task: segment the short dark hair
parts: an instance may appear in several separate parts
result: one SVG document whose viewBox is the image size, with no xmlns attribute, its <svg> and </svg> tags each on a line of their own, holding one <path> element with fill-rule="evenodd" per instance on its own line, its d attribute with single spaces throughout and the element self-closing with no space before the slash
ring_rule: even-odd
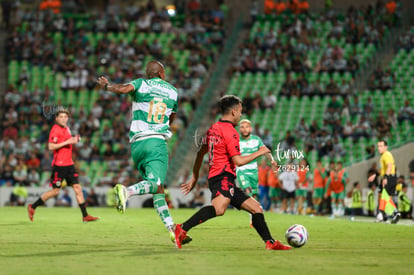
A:
<svg viewBox="0 0 414 275">
<path fill-rule="evenodd" d="M 225 114 L 227 113 L 235 106 L 242 103 L 242 100 L 238 97 L 234 95 L 226 95 L 222 97 L 221 97 L 218 104 L 220 109 L 221 114 Z"/>
<path fill-rule="evenodd" d="M 67 114 L 69 117 L 69 110 L 65 108 L 62 107 L 58 108 L 58 109 L 55 114 L 56 118 L 59 114 L 63 113 Z"/>
<path fill-rule="evenodd" d="M 353 185 L 353 187 L 355 187 L 360 183 L 358 182 L 354 182 Z"/>
<path fill-rule="evenodd" d="M 385 146 L 388 146 L 388 144 L 386 140 L 382 139 L 378 141 L 378 143 L 383 142 Z"/>
<path fill-rule="evenodd" d="M 155 60 L 148 62 L 146 69 L 146 76 L 148 79 L 161 77 L 160 76 L 160 73 L 165 70 L 164 67 L 164 65 L 160 62 Z"/>
</svg>

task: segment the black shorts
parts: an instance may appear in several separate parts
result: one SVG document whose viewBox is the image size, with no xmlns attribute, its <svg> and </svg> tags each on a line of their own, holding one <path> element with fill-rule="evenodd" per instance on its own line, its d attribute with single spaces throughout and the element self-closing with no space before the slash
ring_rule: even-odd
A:
<svg viewBox="0 0 414 275">
<path fill-rule="evenodd" d="M 396 193 L 397 177 L 394 175 L 392 175 L 387 177 L 387 183 L 385 186 L 385 188 L 389 195 L 392 196 L 396 195 Z M 379 193 L 383 192 L 382 191 L 382 180 L 379 186 Z"/>
<path fill-rule="evenodd" d="M 236 208 L 240 210 L 242 203 L 246 200 L 250 198 L 242 189 L 236 186 L 235 181 L 235 177 L 232 173 L 225 172 L 209 179 L 208 178 L 209 188 L 212 194 L 212 200 L 220 194 L 227 198 L 231 200 L 230 204 Z"/>
<path fill-rule="evenodd" d="M 283 199 L 287 199 L 291 198 L 295 199 L 295 191 L 289 192 L 283 189 L 281 191 L 281 198 Z"/>
<path fill-rule="evenodd" d="M 65 179 L 68 186 L 79 183 L 78 176 L 78 174 L 73 164 L 69 166 L 53 166 L 52 169 L 51 179 L 52 187 L 55 188 L 61 188 L 62 181 Z"/>
</svg>

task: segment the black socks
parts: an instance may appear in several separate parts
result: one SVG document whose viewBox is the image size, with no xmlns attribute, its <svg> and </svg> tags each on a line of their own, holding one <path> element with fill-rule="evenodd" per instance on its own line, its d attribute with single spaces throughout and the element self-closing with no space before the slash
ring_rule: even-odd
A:
<svg viewBox="0 0 414 275">
<path fill-rule="evenodd" d="M 192 216 L 192 217 L 182 224 L 182 229 L 186 231 L 190 230 L 193 227 L 208 220 L 209 219 L 216 217 L 216 213 L 215 208 L 211 205 L 202 208 Z"/>
<path fill-rule="evenodd" d="M 83 204 L 79 204 L 79 206 L 81 210 L 83 217 L 86 217 L 88 214 L 86 208 L 85 203 L 81 203 Z"/>
<path fill-rule="evenodd" d="M 267 225 L 264 219 L 264 215 L 261 213 L 255 213 L 257 214 L 252 214 L 252 224 L 254 228 L 255 228 L 257 232 L 265 242 L 268 241 L 273 241 L 273 239 L 270 233 Z"/>
<path fill-rule="evenodd" d="M 44 203 L 42 199 L 40 197 L 36 202 L 32 204 L 32 208 L 35 209 L 39 206 L 43 205 Z"/>
</svg>

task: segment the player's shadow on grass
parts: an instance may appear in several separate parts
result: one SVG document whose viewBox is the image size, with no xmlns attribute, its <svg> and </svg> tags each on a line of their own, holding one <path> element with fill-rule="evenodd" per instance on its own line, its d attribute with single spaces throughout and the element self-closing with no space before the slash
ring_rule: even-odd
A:
<svg viewBox="0 0 414 275">
<path fill-rule="evenodd" d="M 22 222 L 10 223 L 0 223 L 0 227 L 3 226 L 9 226 L 7 227 L 12 226 L 27 226 L 27 222 L 23 221 Z"/>
<path fill-rule="evenodd" d="M 45 252 L 28 253 L 24 254 L 14 254 L 0 255 L 0 258 L 15 258 L 36 257 L 53 257 L 74 256 L 82 254 L 89 254 L 93 255 L 97 253 L 106 253 L 110 254 L 116 252 L 129 251 L 133 251 L 134 249 L 133 248 L 125 249 L 116 249 L 112 248 L 102 249 L 90 249 L 86 250 L 55 250 L 51 249 L 51 251 Z"/>
<path fill-rule="evenodd" d="M 178 252 L 182 252 L 180 253 L 186 252 L 186 253 L 195 251 L 191 247 L 191 246 L 184 245 L 182 249 L 177 249 L 174 244 L 171 243 L 171 245 L 167 244 L 163 244 L 153 245 L 155 244 L 147 245 L 141 245 L 139 249 L 135 248 L 134 252 L 129 255 L 130 256 L 147 256 L 165 254 L 175 254 Z"/>
<path fill-rule="evenodd" d="M 134 247 L 118 248 L 113 248 L 112 246 L 106 245 L 81 244 L 79 243 L 63 243 L 55 244 L 51 243 L 46 246 L 50 247 L 49 251 L 45 252 L 41 252 L 20 254 L 14 254 L 0 255 L 0 259 L 3 258 L 15 258 L 38 257 L 62 257 L 62 255 L 67 256 L 75 256 L 81 254 L 89 254 L 94 255 L 97 253 L 106 253 L 111 254 L 116 253 L 120 253 L 124 252 L 126 254 L 123 256 L 144 256 L 164 254 L 169 254 L 176 253 L 177 250 L 171 242 L 171 245 L 163 244 L 153 245 L 155 244 L 144 244 L 136 243 Z M 18 245 L 41 246 L 45 247 L 45 242 L 19 242 Z M 84 249 L 68 250 L 62 249 L 58 249 L 62 246 L 84 247 Z M 136 246 L 140 247 L 138 250 Z"/>
</svg>

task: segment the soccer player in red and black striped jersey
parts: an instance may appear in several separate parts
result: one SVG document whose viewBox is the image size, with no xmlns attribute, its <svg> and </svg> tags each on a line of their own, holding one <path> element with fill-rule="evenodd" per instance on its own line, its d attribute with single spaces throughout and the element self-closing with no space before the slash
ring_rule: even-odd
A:
<svg viewBox="0 0 414 275">
<path fill-rule="evenodd" d="M 80 140 L 80 135 L 72 136 L 69 128 L 67 125 L 69 114 L 67 110 L 62 108 L 57 111 L 55 119 L 56 123 L 52 128 L 49 135 L 48 149 L 53 151 L 52 172 L 51 177 L 52 189 L 42 194 L 40 198 L 33 204 L 28 204 L 28 215 L 30 220 L 33 221 L 33 217 L 35 213 L 35 209 L 39 206 L 43 205 L 47 200 L 58 195 L 60 191 L 61 185 L 63 180 L 66 180 L 67 185 L 71 186 L 75 192 L 77 201 L 81 210 L 83 217 L 83 222 L 89 222 L 97 220 L 99 218 L 88 215 L 82 190 L 78 180 L 78 175 L 72 159 L 72 145 L 78 143 Z"/>
<path fill-rule="evenodd" d="M 206 139 L 198 153 L 193 168 L 193 174 L 191 180 L 181 185 L 181 189 L 184 194 L 188 194 L 194 187 L 197 182 L 204 155 L 209 152 L 209 173 L 208 178 L 209 188 L 212 194 L 212 205 L 206 206 L 202 208 L 183 224 L 176 225 L 175 235 L 176 235 L 177 246 L 181 248 L 181 241 L 185 239 L 188 230 L 212 218 L 223 215 L 230 204 L 239 210 L 242 209 L 248 212 L 252 215 L 252 224 L 265 243 L 266 249 L 273 250 L 287 250 L 291 248 L 272 238 L 264 218 L 263 209 L 257 201 L 249 196 L 240 188 L 236 186 L 235 181 L 236 175 L 235 170 L 236 166 L 242 166 L 263 155 L 269 154 L 270 150 L 265 146 L 260 147 L 259 150 L 249 155 L 241 156 L 239 145 L 239 135 L 235 128 L 240 121 L 242 109 L 242 103 L 239 97 L 228 95 L 221 98 L 219 104 L 223 118 L 211 126 L 207 133 Z"/>
</svg>

